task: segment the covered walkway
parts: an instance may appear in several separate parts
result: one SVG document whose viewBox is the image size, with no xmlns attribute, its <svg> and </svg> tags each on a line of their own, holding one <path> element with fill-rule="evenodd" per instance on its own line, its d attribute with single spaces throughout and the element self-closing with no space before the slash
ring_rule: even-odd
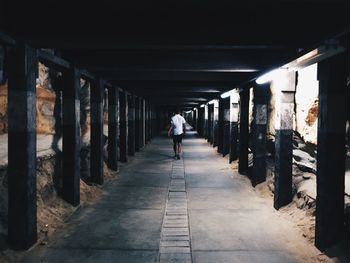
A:
<svg viewBox="0 0 350 263">
<path fill-rule="evenodd" d="M 245 176 L 238 174 L 228 162 L 226 158 L 222 158 L 204 139 L 198 137 L 195 132 L 189 131 L 184 139 L 184 152 L 181 160 L 172 160 L 172 142 L 164 135 L 155 138 L 142 151 L 138 152 L 133 160 L 121 168 L 119 176 L 112 182 L 105 185 L 102 198 L 94 204 L 79 209 L 68 222 L 66 227 L 55 236 L 47 246 L 38 246 L 28 253 L 23 262 L 87 262 L 131 262 L 135 263 L 160 262 L 240 262 L 278 263 L 297 262 L 314 262 L 320 252 L 304 239 L 298 231 L 272 207 L 272 201 L 258 196 Z"/>
</svg>

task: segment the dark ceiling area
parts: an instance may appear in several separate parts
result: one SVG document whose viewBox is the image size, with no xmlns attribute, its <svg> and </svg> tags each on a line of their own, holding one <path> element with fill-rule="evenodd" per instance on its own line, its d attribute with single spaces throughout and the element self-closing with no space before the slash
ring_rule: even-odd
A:
<svg viewBox="0 0 350 263">
<path fill-rule="evenodd" d="M 316 47 L 326 41 L 335 40 L 348 47 L 350 22 L 349 16 L 350 6 L 349 1 L 304 1 L 296 0 L 254 1 L 250 0 L 244 1 L 127 1 L 121 2 L 108 0 L 92 1 L 63 1 L 50 0 L 29 2 L 5 1 L 0 15 L 1 19 L 0 29 L 16 39 L 24 39 L 37 48 L 50 48 L 55 50 L 55 54 L 137 95 L 143 96 L 158 105 L 188 109 L 192 108 L 219 96 L 223 92 L 234 88 L 249 86 L 252 80 L 264 72 L 290 61 Z"/>
</svg>

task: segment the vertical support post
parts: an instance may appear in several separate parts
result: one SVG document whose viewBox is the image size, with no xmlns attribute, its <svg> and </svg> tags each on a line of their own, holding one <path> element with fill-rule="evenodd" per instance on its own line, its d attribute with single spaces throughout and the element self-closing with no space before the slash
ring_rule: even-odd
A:
<svg viewBox="0 0 350 263">
<path fill-rule="evenodd" d="M 205 139 L 208 139 L 208 121 L 209 123 L 208 119 L 209 117 L 208 104 L 205 104 L 204 109 L 204 120 L 203 125 L 204 123 L 203 130 L 203 135 Z"/>
<path fill-rule="evenodd" d="M 292 201 L 292 176 L 293 140 L 293 124 L 294 98 L 296 81 L 294 72 L 286 72 L 280 79 L 275 81 L 276 93 L 276 100 L 275 107 L 276 111 L 275 122 L 275 172 L 274 189 L 275 187 L 274 196 L 274 208 L 278 209 L 283 206 L 286 205 Z"/>
<path fill-rule="evenodd" d="M 193 130 L 196 131 L 198 126 L 197 119 L 198 121 L 198 108 L 195 108 L 193 112 Z"/>
<path fill-rule="evenodd" d="M 249 89 L 244 89 L 239 93 L 240 95 L 240 108 L 239 131 L 239 173 L 242 174 L 247 173 L 248 169 L 248 155 L 249 133 L 249 98 L 250 96 Z"/>
<path fill-rule="evenodd" d="M 113 170 L 118 171 L 118 162 L 119 156 L 118 157 L 119 134 L 119 89 L 116 87 L 110 87 L 108 91 L 108 143 L 107 147 L 108 155 L 108 167 Z"/>
<path fill-rule="evenodd" d="M 218 109 L 219 105 L 218 104 L 218 100 L 215 100 L 213 106 L 214 106 L 213 109 L 213 147 L 216 147 L 218 144 Z"/>
<path fill-rule="evenodd" d="M 139 151 L 141 147 L 140 148 L 141 143 L 141 139 L 140 134 L 141 127 L 140 123 L 141 119 L 140 113 L 141 115 L 140 102 L 140 97 L 135 97 L 135 151 Z"/>
<path fill-rule="evenodd" d="M 122 91 L 121 93 L 120 91 L 120 161 L 123 162 L 127 162 L 128 160 L 128 102 L 127 95 L 126 91 Z"/>
<path fill-rule="evenodd" d="M 213 142 L 213 117 L 214 105 L 212 104 L 208 104 L 208 123 L 207 136 L 207 140 L 211 145 Z"/>
<path fill-rule="evenodd" d="M 145 100 L 143 99 L 141 99 L 141 135 L 140 133 L 141 139 L 141 147 L 144 147 L 145 143 Z"/>
<path fill-rule="evenodd" d="M 217 148 L 218 153 L 223 153 L 223 138 L 224 114 L 224 100 L 225 99 L 221 98 L 219 100 L 218 118 L 218 150 Z"/>
<path fill-rule="evenodd" d="M 315 244 L 321 251 L 333 245 L 342 238 L 344 227 L 344 192 L 345 170 L 345 140 L 346 104 L 349 102 L 345 100 L 346 96 L 346 85 L 348 70 L 348 66 L 345 54 L 341 54 L 318 63 L 319 94 L 318 126 L 317 163 L 317 188 L 316 211 L 316 221 Z"/>
<path fill-rule="evenodd" d="M 230 144 L 229 157 L 229 161 L 230 163 L 238 158 L 238 127 L 239 107 L 239 98 L 238 93 L 234 92 L 232 92 L 230 96 Z"/>
<path fill-rule="evenodd" d="M 135 95 L 131 94 L 128 97 L 127 95 L 128 101 L 128 154 L 132 156 L 136 155 L 135 154 L 135 139 L 136 141 L 135 132 Z"/>
<path fill-rule="evenodd" d="M 223 107 L 224 111 L 223 116 L 223 144 L 222 155 L 225 156 L 229 153 L 230 149 L 230 98 L 228 97 L 224 99 L 223 103 L 224 103 Z"/>
<path fill-rule="evenodd" d="M 252 182 L 253 186 L 263 182 L 266 180 L 266 134 L 267 128 L 268 112 L 269 88 L 269 82 L 268 84 L 256 86 L 254 88 L 254 112 L 253 143 L 253 161 L 252 178 Z"/>
<path fill-rule="evenodd" d="M 80 114 L 80 76 L 77 69 L 73 66 L 70 69 L 63 73 L 63 132 L 63 161 L 62 166 L 63 170 L 62 183 L 63 188 L 62 190 L 63 198 L 68 202 L 74 206 L 79 205 L 80 201 L 80 151 L 81 147 Z"/>
<path fill-rule="evenodd" d="M 8 236 L 10 244 L 17 249 L 27 249 L 37 242 L 37 230 L 36 179 L 36 78 L 38 74 L 38 62 L 37 51 L 25 44 L 19 44 L 8 53 L 8 74 L 9 78 L 8 83 L 9 87 L 8 96 L 8 121 L 9 125 L 8 138 Z"/>
<path fill-rule="evenodd" d="M 152 138 L 152 110 L 151 105 L 152 104 L 148 103 L 148 140 L 149 142 Z"/>
<path fill-rule="evenodd" d="M 149 130 L 148 126 L 149 128 L 148 111 L 148 103 L 149 102 L 145 101 L 145 112 L 144 117 L 145 115 L 145 122 L 144 120 L 145 126 L 145 144 L 147 144 L 149 140 Z"/>
<path fill-rule="evenodd" d="M 104 145 L 103 126 L 103 108 L 104 88 L 104 84 L 100 78 L 95 82 L 91 83 L 90 97 L 91 103 L 91 147 L 90 156 L 91 154 L 90 162 L 91 174 L 91 178 L 93 182 L 99 184 L 103 184 L 104 179 L 103 176 L 103 149 Z"/>
</svg>

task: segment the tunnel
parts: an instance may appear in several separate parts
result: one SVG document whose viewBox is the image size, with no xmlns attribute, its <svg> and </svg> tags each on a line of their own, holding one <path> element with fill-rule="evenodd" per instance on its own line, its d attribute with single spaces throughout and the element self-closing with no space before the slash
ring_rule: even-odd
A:
<svg viewBox="0 0 350 263">
<path fill-rule="evenodd" d="M 0 262 L 192 262 L 200 263 L 213 262 L 350 262 L 350 23 L 349 16 L 350 4 L 344 0 L 301 1 L 297 0 L 239 1 L 74 1 L 54 0 L 29 2 L 2 1 L 0 9 Z M 181 150 L 175 147 L 179 137 Z"/>
</svg>

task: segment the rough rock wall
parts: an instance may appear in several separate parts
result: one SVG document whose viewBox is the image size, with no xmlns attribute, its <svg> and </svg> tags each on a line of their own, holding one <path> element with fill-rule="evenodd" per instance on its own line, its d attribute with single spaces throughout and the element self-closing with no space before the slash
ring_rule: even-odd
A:
<svg viewBox="0 0 350 263">
<path fill-rule="evenodd" d="M 313 144 L 317 144 L 317 127 L 318 105 L 318 89 L 319 89 L 317 77 L 317 64 L 315 64 L 298 71 L 298 79 L 295 96 L 295 110 L 296 114 L 294 130 L 300 134 L 304 141 Z"/>
<path fill-rule="evenodd" d="M 39 76 L 36 82 L 37 87 L 36 90 L 37 94 L 36 111 L 36 125 L 38 134 L 55 134 L 57 127 L 55 128 L 57 115 L 61 113 L 55 113 L 55 103 L 59 103 L 60 100 L 56 100 L 56 92 L 60 95 L 59 91 L 55 91 L 52 86 L 52 82 L 49 69 L 40 62 L 38 68 Z M 88 134 L 90 127 L 90 84 L 82 79 L 81 81 L 81 107 L 80 111 L 81 115 L 81 120 L 82 136 Z M 4 134 L 8 132 L 7 105 L 8 90 L 7 83 L 2 84 L 4 85 L 0 85 L 0 134 Z M 0 53 L 0 62 L 1 60 L 1 51 Z"/>
<path fill-rule="evenodd" d="M 293 127 L 294 131 L 298 132 L 303 140 L 308 143 L 317 144 L 317 127 L 318 105 L 318 92 L 317 69 L 317 64 L 315 64 L 298 71 L 298 77 L 295 98 L 295 109 L 293 119 Z M 268 108 L 269 110 L 269 117 L 267 133 L 268 139 L 274 140 L 275 132 L 275 118 L 276 110 L 275 112 L 276 89 L 272 81 L 270 88 L 271 95 Z"/>
</svg>

